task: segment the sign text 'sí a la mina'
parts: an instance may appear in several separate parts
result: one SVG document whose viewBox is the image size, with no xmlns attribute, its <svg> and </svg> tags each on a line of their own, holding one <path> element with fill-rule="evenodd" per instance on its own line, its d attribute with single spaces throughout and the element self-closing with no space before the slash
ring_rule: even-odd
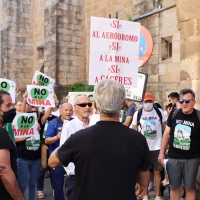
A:
<svg viewBox="0 0 200 200">
<path fill-rule="evenodd" d="M 27 99 L 28 104 L 31 105 L 41 107 L 55 107 L 55 103 L 53 98 L 54 92 L 52 87 L 39 86 L 33 85 L 27 85 L 28 98 Z"/>
<path fill-rule="evenodd" d="M 127 87 L 137 87 L 138 66 L 139 54 L 140 24 L 136 22 L 122 21 L 123 20 L 101 18 L 95 17 L 91 17 L 90 47 L 90 56 L 89 79 L 89 84 L 94 85 L 100 81 L 104 79 L 112 79 L 117 81 L 121 84 Z"/>
</svg>

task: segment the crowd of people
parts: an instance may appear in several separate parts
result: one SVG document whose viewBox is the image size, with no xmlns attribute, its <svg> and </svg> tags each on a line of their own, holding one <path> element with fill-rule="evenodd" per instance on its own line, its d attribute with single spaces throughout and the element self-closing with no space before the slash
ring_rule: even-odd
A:
<svg viewBox="0 0 200 200">
<path fill-rule="evenodd" d="M 164 111 L 151 93 L 145 93 L 142 104 L 137 104 L 131 100 L 125 98 L 125 87 L 113 80 L 103 80 L 94 87 L 94 103 L 86 96 L 78 96 L 73 105 L 67 102 L 60 105 L 54 94 L 55 108 L 43 108 L 27 105 L 27 91 L 23 95 L 23 99 L 17 100 L 14 106 L 8 92 L 0 91 L 0 129 L 1 133 L 0 146 L 0 200 L 24 200 L 25 189 L 29 190 L 27 200 L 36 200 L 35 193 L 39 199 L 44 199 L 44 181 L 45 173 L 49 172 L 51 181 L 52 191 L 55 200 L 99 200 L 114 200 L 118 199 L 133 200 L 139 199 L 148 200 L 149 191 L 155 189 L 155 200 L 162 200 L 164 189 L 161 182 L 165 179 L 164 167 L 169 177 L 170 200 L 180 200 L 180 188 L 184 187 L 186 200 L 196 200 L 195 184 L 200 155 L 200 112 L 194 108 L 196 101 L 194 92 L 190 89 L 183 89 L 179 93 L 173 92 L 168 95 L 169 102 Z M 14 138 L 12 122 L 17 112 L 26 113 L 36 113 L 38 122 L 37 133 L 37 145 L 30 146 L 31 137 Z M 93 104 L 100 116 L 100 120 L 94 126 L 89 126 L 91 115 L 91 108 Z M 120 123 L 120 112 L 126 107 L 125 118 Z M 67 189 L 67 193 L 64 192 L 64 185 Z M 168 159 L 165 166 L 164 159 Z"/>
</svg>

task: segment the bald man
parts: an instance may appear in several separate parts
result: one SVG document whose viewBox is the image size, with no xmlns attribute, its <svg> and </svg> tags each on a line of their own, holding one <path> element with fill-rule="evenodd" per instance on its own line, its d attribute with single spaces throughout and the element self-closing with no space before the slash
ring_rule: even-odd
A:
<svg viewBox="0 0 200 200">
<path fill-rule="evenodd" d="M 60 115 L 61 116 L 57 117 L 50 122 L 47 129 L 45 137 L 45 142 L 48 146 L 49 144 L 49 155 L 58 147 L 59 147 L 60 142 L 60 138 L 64 120 L 72 120 L 73 118 L 71 117 L 73 113 L 73 108 L 71 104 L 69 103 L 65 103 L 61 105 L 60 111 Z M 53 173 L 51 174 L 52 178 L 54 193 L 54 200 L 65 200 L 63 188 L 64 184 L 64 179 L 65 171 L 63 167 L 61 166 L 57 166 L 59 167 L 53 168 L 52 168 L 51 172 Z"/>
</svg>

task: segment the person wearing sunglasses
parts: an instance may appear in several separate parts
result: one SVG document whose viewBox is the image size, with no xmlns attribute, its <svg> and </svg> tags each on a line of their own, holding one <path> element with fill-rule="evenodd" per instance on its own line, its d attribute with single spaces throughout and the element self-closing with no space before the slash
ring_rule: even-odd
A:
<svg viewBox="0 0 200 200">
<path fill-rule="evenodd" d="M 169 177 L 170 189 L 171 187 L 170 196 L 170 200 L 180 200 L 180 187 L 183 181 L 186 192 L 186 200 L 195 200 L 196 198 L 195 184 L 197 172 L 199 164 L 200 150 L 200 125 L 199 120 L 200 112 L 194 108 L 196 102 L 195 97 L 195 93 L 190 89 L 182 89 L 179 94 L 180 97 L 179 102 L 181 108 L 174 111 L 170 113 L 168 119 L 166 128 L 163 136 L 161 148 L 160 153 L 158 158 L 159 162 L 163 164 L 164 154 L 166 148 L 169 143 L 168 160 L 167 165 L 167 169 Z"/>
<path fill-rule="evenodd" d="M 49 145 L 49 155 L 59 146 L 60 142 L 60 138 L 64 120 L 72 120 L 74 118 L 71 117 L 73 113 L 73 108 L 71 104 L 69 103 L 65 103 L 61 105 L 60 112 L 60 116 L 52 120 L 48 125 L 45 136 L 45 144 L 48 145 Z M 65 172 L 63 167 L 61 166 L 59 166 L 55 168 L 51 168 L 52 185 L 54 190 L 54 200 L 65 200 L 63 188 L 64 184 L 64 178 Z"/>
<path fill-rule="evenodd" d="M 73 120 L 69 122 L 63 127 L 60 142 L 60 146 L 74 133 L 82 129 L 85 129 L 89 124 L 89 119 L 91 111 L 92 103 L 90 98 L 86 96 L 78 96 L 75 100 L 74 105 L 76 116 Z M 75 168 L 73 163 L 69 163 L 68 167 L 65 168 L 65 170 L 67 174 L 66 184 L 67 188 L 67 192 L 68 200 L 75 200 Z"/>
<path fill-rule="evenodd" d="M 52 168 L 62 164 L 66 167 L 72 161 L 75 165 L 75 171 L 76 186 L 75 200 L 115 200 L 119 199 L 128 200 L 136 200 L 134 189 L 137 180 L 142 186 L 148 186 L 148 171 L 151 165 L 151 161 L 149 151 L 146 140 L 140 133 L 125 126 L 119 121 L 120 113 L 124 106 L 125 96 L 125 87 L 114 80 L 102 80 L 95 86 L 94 93 L 94 105 L 100 114 L 100 120 L 96 124 L 81 130 L 71 135 L 60 148 L 56 149 L 50 156 L 48 163 Z M 82 112 L 87 110 L 88 115 L 90 106 L 89 102 L 79 102 L 75 104 L 76 109 L 83 109 Z"/>
</svg>

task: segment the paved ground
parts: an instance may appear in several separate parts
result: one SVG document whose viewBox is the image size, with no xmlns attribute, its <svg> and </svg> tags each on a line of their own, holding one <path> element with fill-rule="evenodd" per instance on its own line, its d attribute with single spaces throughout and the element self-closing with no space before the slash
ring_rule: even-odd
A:
<svg viewBox="0 0 200 200">
<path fill-rule="evenodd" d="M 52 195 L 52 191 L 50 182 L 50 178 L 45 178 L 44 183 L 44 188 L 45 200 L 54 200 L 53 196 Z M 169 193 L 167 189 L 166 189 L 164 193 L 164 195 L 163 200 L 169 200 Z M 154 190 L 153 192 L 152 190 L 149 194 L 149 200 L 154 200 L 155 194 Z M 199 185 L 197 192 L 197 196 L 196 200 L 200 200 L 200 187 Z M 36 199 L 34 200 L 40 200 L 37 197 L 37 193 L 36 195 Z M 27 199 L 27 194 L 25 195 L 26 197 Z"/>
<path fill-rule="evenodd" d="M 44 189 L 45 199 L 48 200 L 54 200 L 53 196 L 52 195 L 52 191 L 51 187 L 50 180 L 49 178 L 45 178 L 44 183 Z M 155 194 L 154 190 L 153 192 L 152 190 L 149 195 L 149 200 L 154 200 Z M 167 189 L 164 193 L 164 198 L 162 199 L 166 200 L 169 200 L 168 196 L 168 192 Z M 39 200 L 37 197 L 37 193 L 36 195 L 36 199 L 34 200 Z M 27 199 L 27 195 L 26 193 L 26 197 Z"/>
</svg>

